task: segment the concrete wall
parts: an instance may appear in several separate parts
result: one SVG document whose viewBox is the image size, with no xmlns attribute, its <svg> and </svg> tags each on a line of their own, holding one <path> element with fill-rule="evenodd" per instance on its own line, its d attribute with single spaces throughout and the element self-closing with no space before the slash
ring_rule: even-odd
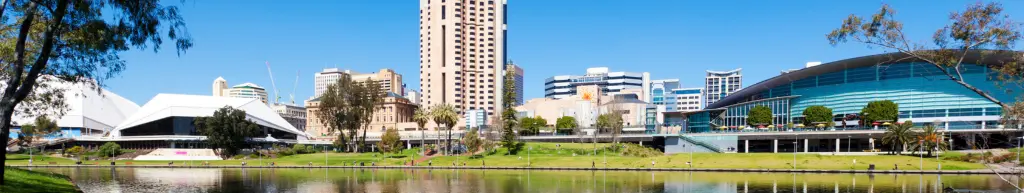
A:
<svg viewBox="0 0 1024 193">
<path fill-rule="evenodd" d="M 712 153 L 713 151 L 702 146 L 690 143 L 687 141 L 682 139 L 678 136 L 670 136 L 666 137 L 665 148 L 665 154 L 688 153 L 691 151 L 701 153 Z M 737 148 L 739 147 L 738 136 L 691 136 L 692 139 L 716 146 L 724 151 L 728 151 L 728 147 Z"/>
</svg>

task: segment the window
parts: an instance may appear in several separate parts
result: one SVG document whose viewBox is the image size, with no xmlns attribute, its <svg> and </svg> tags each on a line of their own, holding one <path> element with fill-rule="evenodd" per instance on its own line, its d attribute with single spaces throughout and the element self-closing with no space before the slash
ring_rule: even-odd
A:
<svg viewBox="0 0 1024 193">
<path fill-rule="evenodd" d="M 911 74 L 911 65 L 907 64 L 893 64 L 889 65 L 883 65 L 879 66 L 880 78 L 884 80 L 888 79 L 909 78 Z"/>
<path fill-rule="evenodd" d="M 862 67 L 860 68 L 856 68 L 847 70 L 847 82 L 854 82 L 875 81 L 876 79 L 876 67 Z"/>
<path fill-rule="evenodd" d="M 799 88 L 804 88 L 815 87 L 816 85 L 816 78 L 818 77 L 808 77 L 803 79 L 795 81 L 792 83 L 794 89 Z M 710 91 L 713 92 L 717 92 L 717 88 L 716 90 Z"/>
</svg>

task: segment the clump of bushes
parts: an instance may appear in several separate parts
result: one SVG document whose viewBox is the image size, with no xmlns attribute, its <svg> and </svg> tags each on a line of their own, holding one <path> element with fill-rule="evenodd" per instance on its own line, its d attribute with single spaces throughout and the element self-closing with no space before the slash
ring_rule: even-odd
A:
<svg viewBox="0 0 1024 193">
<path fill-rule="evenodd" d="M 981 153 L 970 153 L 963 155 L 946 157 L 942 159 L 949 160 L 967 162 L 973 162 L 978 163 L 982 162 L 989 163 L 1000 163 L 1012 161 L 1015 161 L 1017 155 L 1016 152 L 1011 152 L 999 155 L 995 155 L 991 152 L 987 152 Z"/>
<path fill-rule="evenodd" d="M 661 155 L 665 154 L 660 151 L 656 149 L 648 147 L 641 146 L 637 144 L 628 143 L 624 143 L 622 147 L 624 147 L 620 151 L 622 155 L 626 156 L 641 157 L 652 157 Z"/>
<path fill-rule="evenodd" d="M 103 157 L 116 156 L 121 154 L 122 153 L 121 148 L 119 145 L 113 142 L 108 142 L 99 147 L 98 152 Z"/>
<path fill-rule="evenodd" d="M 317 152 L 314 146 L 307 146 L 300 144 L 296 144 L 290 148 L 278 146 L 279 145 L 274 145 L 272 149 L 273 153 L 278 156 L 287 156 L 299 154 L 304 154 L 315 153 Z"/>
</svg>

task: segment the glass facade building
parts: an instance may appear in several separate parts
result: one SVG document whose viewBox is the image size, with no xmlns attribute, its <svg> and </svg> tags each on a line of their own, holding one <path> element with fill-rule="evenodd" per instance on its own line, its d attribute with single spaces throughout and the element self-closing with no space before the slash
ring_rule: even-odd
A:
<svg viewBox="0 0 1024 193">
<path fill-rule="evenodd" d="M 916 61 L 884 62 L 896 54 L 883 54 L 839 61 L 790 72 L 758 83 L 729 96 L 699 112 L 687 114 L 686 128 L 693 132 L 701 132 L 724 127 L 731 128 L 747 125 L 745 121 L 748 111 L 756 105 L 765 105 L 772 109 L 774 125 L 783 126 L 787 123 L 801 123 L 803 110 L 811 106 L 821 105 L 832 109 L 837 127 L 846 127 L 851 129 L 872 127 L 870 125 L 858 125 L 858 120 L 846 120 L 846 124 L 841 124 L 843 117 L 857 117 L 863 108 L 871 101 L 888 100 L 895 102 L 899 108 L 898 122 L 913 121 L 917 125 L 934 124 L 941 129 L 985 129 L 1003 127 L 997 124 L 1002 112 L 1001 107 L 950 79 L 939 68 L 927 63 Z M 1000 82 L 994 78 L 995 72 L 985 66 L 997 64 L 998 56 L 982 60 L 979 55 L 977 61 L 960 66 L 964 81 L 986 92 L 1000 101 L 1013 102 L 1016 96 L 1012 89 L 999 86 Z M 951 73 L 955 69 L 947 68 Z"/>
</svg>

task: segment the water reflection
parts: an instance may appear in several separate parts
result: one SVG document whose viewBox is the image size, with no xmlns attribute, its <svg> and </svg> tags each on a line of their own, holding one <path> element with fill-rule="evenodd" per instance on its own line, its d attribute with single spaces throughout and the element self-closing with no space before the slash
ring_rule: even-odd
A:
<svg viewBox="0 0 1024 193">
<path fill-rule="evenodd" d="M 488 170 L 336 169 L 187 169 L 155 168 L 36 168 L 71 176 L 84 192 L 803 192 L 934 192 L 955 191 L 1014 192 L 1013 187 L 993 175 L 904 175 L 761 173 L 668 172 L 614 171 L 532 171 Z M 1013 177 L 1013 181 L 1019 183 L 1019 178 Z"/>
</svg>

